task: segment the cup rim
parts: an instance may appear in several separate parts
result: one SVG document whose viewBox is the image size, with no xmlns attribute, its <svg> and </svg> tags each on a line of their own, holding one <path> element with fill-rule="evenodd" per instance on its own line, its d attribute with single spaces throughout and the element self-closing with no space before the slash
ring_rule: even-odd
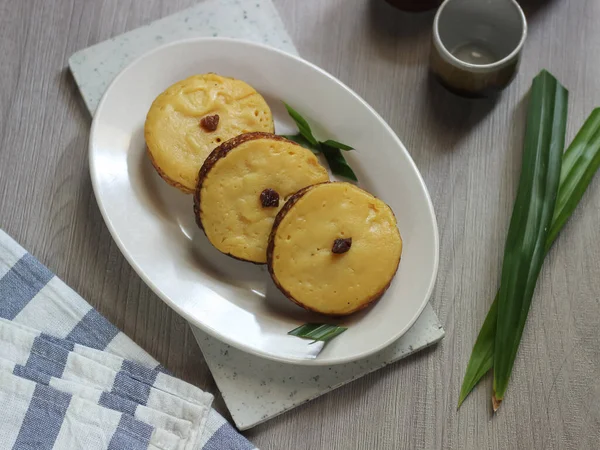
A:
<svg viewBox="0 0 600 450">
<path fill-rule="evenodd" d="M 473 72 L 488 72 L 499 69 L 507 65 L 515 59 L 521 51 L 524 45 L 527 36 L 528 30 L 527 20 L 523 11 L 516 0 L 509 0 L 518 12 L 523 26 L 520 40 L 516 47 L 505 57 L 493 63 L 487 64 L 474 64 L 463 61 L 455 57 L 445 46 L 439 34 L 439 19 L 445 8 L 445 7 L 454 0 L 445 0 L 439 8 L 435 16 L 433 26 L 434 43 L 440 54 L 446 61 L 455 66 L 461 68 L 468 69 Z"/>
</svg>

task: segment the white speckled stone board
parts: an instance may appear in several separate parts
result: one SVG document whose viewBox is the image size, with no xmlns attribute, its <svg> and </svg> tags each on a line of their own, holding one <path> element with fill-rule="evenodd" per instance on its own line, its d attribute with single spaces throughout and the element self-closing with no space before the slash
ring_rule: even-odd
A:
<svg viewBox="0 0 600 450">
<path fill-rule="evenodd" d="M 356 379 L 406 357 L 443 339 L 444 331 L 432 307 L 428 304 L 415 324 L 402 338 L 374 355 L 354 362 L 332 366 L 300 366 L 269 361 L 236 349 L 209 336 L 197 328 L 191 327 L 234 421 L 240 430 L 248 429 Z"/>
<path fill-rule="evenodd" d="M 271 0 L 207 0 L 193 7 L 90 47 L 73 54 L 69 60 L 69 66 L 79 88 L 87 107 L 93 115 L 106 89 L 118 73 L 139 56 L 159 46 L 187 38 L 219 36 L 244 39 L 273 46 L 292 54 L 298 54 Z"/>
<path fill-rule="evenodd" d="M 330 367 L 318 367 L 296 366 L 269 361 L 237 350 L 207 335 L 196 327 L 191 327 L 235 423 L 242 430 L 250 428 L 351 381 L 401 359 L 441 340 L 444 335 L 444 330 L 431 306 L 427 305 L 419 319 L 401 339 L 373 356 L 356 362 Z M 191 8 L 75 53 L 69 60 L 69 65 L 86 104 L 92 115 L 107 87 L 117 74 L 137 57 L 158 46 L 181 39 L 204 36 L 222 36 L 245 39 L 273 46 L 293 54 L 297 53 L 271 0 L 207 0 Z"/>
</svg>

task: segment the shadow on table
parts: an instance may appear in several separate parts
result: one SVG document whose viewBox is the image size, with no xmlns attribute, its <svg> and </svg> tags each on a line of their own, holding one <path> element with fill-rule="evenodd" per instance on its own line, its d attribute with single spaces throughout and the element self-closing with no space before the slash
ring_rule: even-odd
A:
<svg viewBox="0 0 600 450">
<path fill-rule="evenodd" d="M 557 0 L 517 0 L 517 1 L 523 10 L 528 20 L 530 20 L 534 18 L 536 14 L 546 7 L 554 3 L 557 3 Z"/>
<path fill-rule="evenodd" d="M 423 36 L 431 34 L 435 10 L 421 13 L 410 13 L 401 11 L 393 7 L 383 0 L 369 0 L 367 30 L 377 42 L 372 48 L 384 57 L 396 61 L 401 61 L 405 64 L 412 65 L 420 63 L 428 58 L 428 49 L 424 52 L 422 47 L 424 43 Z M 398 57 L 398 53 L 402 53 L 402 58 Z"/>
<path fill-rule="evenodd" d="M 509 170 L 509 174 L 513 174 L 513 185 L 516 189 L 518 182 L 519 176 L 522 170 L 522 159 L 525 131 L 526 131 L 527 115 L 529 103 L 529 91 L 517 101 L 512 111 L 511 118 L 511 126 L 507 133 L 509 137 L 507 152 L 514 154 L 511 160 L 512 166 Z M 507 214 L 498 217 L 499 220 Z M 509 204 L 513 203 L 509 201 Z"/>
<path fill-rule="evenodd" d="M 429 54 L 429 40 L 423 39 L 424 36 L 429 36 L 432 32 L 433 22 L 437 9 L 417 13 L 413 12 L 405 12 L 395 8 L 383 0 L 369 0 L 368 7 L 368 18 L 366 25 L 368 32 L 376 43 L 372 48 L 383 57 L 407 65 L 413 65 L 426 62 Z M 542 10 L 558 2 L 558 0 L 517 0 L 530 23 Z M 427 41 L 427 48 L 423 47 Z"/>
<path fill-rule="evenodd" d="M 490 98 L 475 99 L 465 98 L 452 93 L 442 86 L 433 75 L 429 74 L 424 90 L 426 119 L 430 124 L 435 133 L 451 137 L 450 149 L 457 148 L 456 144 L 464 135 L 470 131 L 493 110 L 501 94 Z"/>
<path fill-rule="evenodd" d="M 74 78 L 69 68 L 65 67 L 60 73 L 59 77 L 61 86 L 64 86 L 67 93 L 68 100 L 72 101 L 77 104 L 77 108 L 81 113 L 82 117 L 84 117 L 91 125 L 91 115 L 87 108 L 78 88 Z"/>
</svg>

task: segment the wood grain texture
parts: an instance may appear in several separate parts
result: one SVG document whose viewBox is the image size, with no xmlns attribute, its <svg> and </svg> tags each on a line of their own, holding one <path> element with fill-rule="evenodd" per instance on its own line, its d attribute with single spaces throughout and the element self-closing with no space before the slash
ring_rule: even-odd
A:
<svg viewBox="0 0 600 450">
<path fill-rule="evenodd" d="M 359 93 L 386 119 L 408 148 L 429 187 L 437 215 L 441 241 L 440 271 L 432 303 L 448 333 L 441 345 L 367 376 L 245 433 L 262 449 L 596 449 L 600 440 L 600 344 L 600 276 L 600 180 L 595 180 L 547 259 L 537 289 L 508 392 L 500 412 L 493 418 L 490 406 L 491 378 L 480 385 L 459 411 L 455 411 L 460 385 L 475 337 L 497 289 L 502 252 L 519 173 L 527 90 L 535 73 L 546 67 L 570 89 L 569 141 L 595 105 L 600 105 L 600 0 L 523 0 L 530 28 L 519 76 L 496 102 L 464 100 L 448 93 L 429 78 L 427 69 L 432 13 L 414 15 L 397 12 L 382 0 L 345 0 L 311 1 L 274 0 L 301 55 L 335 75 Z M 0 0 L 0 226 L 4 229 L 175 374 L 217 395 L 217 390 L 187 325 L 147 288 L 125 261 L 105 228 L 93 195 L 87 165 L 88 114 L 65 67 L 72 52 L 194 4 L 194 0 Z M 218 398 L 217 409 L 226 412 Z"/>
</svg>

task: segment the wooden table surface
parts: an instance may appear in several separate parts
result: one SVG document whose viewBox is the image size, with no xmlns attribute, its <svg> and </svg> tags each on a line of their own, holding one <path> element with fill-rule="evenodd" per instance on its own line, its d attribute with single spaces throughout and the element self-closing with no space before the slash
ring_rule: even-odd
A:
<svg viewBox="0 0 600 450">
<path fill-rule="evenodd" d="M 380 0 L 274 0 L 300 53 L 353 88 L 387 120 L 411 153 L 428 186 L 437 213 L 441 242 L 439 278 L 431 301 L 447 332 L 443 343 L 350 384 L 245 433 L 260 449 L 597 449 L 600 444 L 600 275 L 600 180 L 595 180 L 547 259 L 540 278 L 507 395 L 499 413 L 492 417 L 490 405 L 491 378 L 487 377 L 458 412 L 456 407 L 460 383 L 478 330 L 497 289 L 502 252 L 520 168 L 526 93 L 536 72 L 546 67 L 570 89 L 569 141 L 592 109 L 600 104 L 600 0 L 552 0 L 522 1 L 528 12 L 529 33 L 518 78 L 498 100 L 467 100 L 451 95 L 427 77 L 432 14 L 411 15 L 399 13 Z M 0 226 L 175 374 L 217 395 L 216 408 L 228 414 L 187 324 L 158 299 L 126 263 L 103 222 L 90 185 L 87 156 L 90 119 L 66 66 L 68 57 L 76 51 L 194 4 L 194 0 L 0 0 Z"/>
</svg>

